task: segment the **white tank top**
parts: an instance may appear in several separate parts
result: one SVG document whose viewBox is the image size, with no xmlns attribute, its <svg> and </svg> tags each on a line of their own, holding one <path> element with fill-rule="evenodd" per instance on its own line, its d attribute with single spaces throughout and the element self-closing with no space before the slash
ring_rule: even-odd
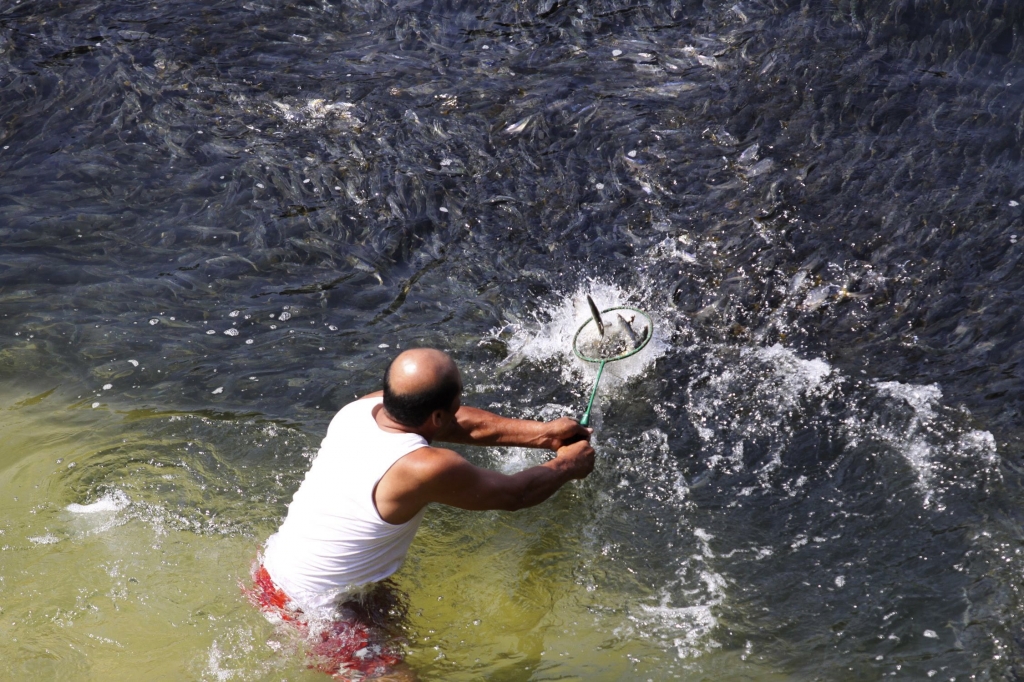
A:
<svg viewBox="0 0 1024 682">
<path fill-rule="evenodd" d="M 392 433 L 381 430 L 374 419 L 373 411 L 382 398 L 358 400 L 344 407 L 333 418 L 317 455 L 291 502 L 286 519 L 278 531 L 267 540 L 264 555 L 264 566 L 274 581 L 298 606 L 308 613 L 332 606 L 339 598 L 358 591 L 361 586 L 387 578 L 401 566 L 423 516 L 424 509 L 406 523 L 395 525 L 382 520 L 373 501 L 373 490 L 380 479 L 396 461 L 408 453 L 428 445 L 426 439 L 416 434 Z"/>
</svg>

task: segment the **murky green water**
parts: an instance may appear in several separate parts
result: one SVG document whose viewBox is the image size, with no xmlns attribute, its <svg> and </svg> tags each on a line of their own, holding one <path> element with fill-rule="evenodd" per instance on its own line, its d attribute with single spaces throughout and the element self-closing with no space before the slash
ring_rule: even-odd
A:
<svg viewBox="0 0 1024 682">
<path fill-rule="evenodd" d="M 279 471 L 247 471 L 243 450 L 278 450 L 282 458 L 307 446 L 305 436 L 293 430 L 250 420 L 214 420 L 196 415 L 132 413 L 93 409 L 60 393 L 7 385 L 2 425 L 5 436 L 2 497 L 4 557 L 0 597 L 5 657 L 13 679 L 322 679 L 322 674 L 306 670 L 301 639 L 287 629 L 275 629 L 240 596 L 260 539 L 274 530 L 282 508 L 271 492 L 294 485 L 294 463 Z M 645 638 L 630 610 L 657 599 L 648 586 L 604 552 L 594 552 L 592 492 L 577 489 L 559 497 L 554 503 L 513 516 L 433 509 L 397 582 L 411 598 L 410 661 L 425 679 L 616 679 L 661 678 L 677 656 Z M 727 674 L 771 680 L 771 668 L 736 652 L 713 652 L 701 667 L 706 675 Z M 106 489 L 104 497 L 82 491 Z"/>
</svg>

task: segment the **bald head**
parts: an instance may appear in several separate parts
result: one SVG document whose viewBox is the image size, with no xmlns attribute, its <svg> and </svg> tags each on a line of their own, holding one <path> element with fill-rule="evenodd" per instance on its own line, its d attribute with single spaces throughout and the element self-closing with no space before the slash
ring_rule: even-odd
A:
<svg viewBox="0 0 1024 682">
<path fill-rule="evenodd" d="M 456 397 L 462 392 L 461 376 L 453 360 L 445 353 L 432 349 L 411 349 L 401 353 L 390 364 L 384 375 L 384 407 L 392 419 L 405 426 L 418 427 L 436 410 L 450 411 Z"/>
</svg>

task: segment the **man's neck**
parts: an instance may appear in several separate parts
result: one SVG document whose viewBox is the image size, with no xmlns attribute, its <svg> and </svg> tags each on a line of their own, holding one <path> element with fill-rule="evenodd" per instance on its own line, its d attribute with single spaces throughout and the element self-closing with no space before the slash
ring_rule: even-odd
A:
<svg viewBox="0 0 1024 682">
<path fill-rule="evenodd" d="M 429 427 L 429 421 L 426 426 L 418 427 L 410 427 L 402 424 L 394 420 L 388 413 L 382 404 L 375 407 L 374 416 L 375 421 L 380 429 L 390 433 L 406 433 L 419 435 L 427 440 L 428 443 L 432 441 L 435 434 L 433 429 Z"/>
</svg>

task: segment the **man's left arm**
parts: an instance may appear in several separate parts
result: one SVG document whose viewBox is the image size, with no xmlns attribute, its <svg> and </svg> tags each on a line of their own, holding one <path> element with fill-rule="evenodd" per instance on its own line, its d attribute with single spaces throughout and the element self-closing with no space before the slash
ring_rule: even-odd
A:
<svg viewBox="0 0 1024 682">
<path fill-rule="evenodd" d="M 582 426 L 576 420 L 564 417 L 548 422 L 507 418 L 482 409 L 462 405 L 448 426 L 436 435 L 436 439 L 444 442 L 482 446 L 493 445 L 541 448 L 555 450 L 576 441 L 590 439 L 593 430 Z"/>
</svg>

